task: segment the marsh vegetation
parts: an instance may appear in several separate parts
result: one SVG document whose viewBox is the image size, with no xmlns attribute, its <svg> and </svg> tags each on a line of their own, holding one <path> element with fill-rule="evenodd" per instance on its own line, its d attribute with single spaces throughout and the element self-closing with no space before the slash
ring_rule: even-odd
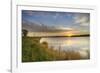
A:
<svg viewBox="0 0 100 73">
<path fill-rule="evenodd" d="M 61 51 L 59 46 L 59 49 L 55 49 L 54 47 L 49 47 L 47 42 L 44 42 L 40 43 L 40 39 L 42 38 L 36 37 L 27 37 L 23 36 L 22 39 L 22 62 L 30 62 L 45 61 L 51 61 L 66 60 L 76 60 L 85 59 L 89 59 L 89 57 L 87 58 L 83 58 L 80 53 L 73 50 L 74 51 Z"/>
</svg>

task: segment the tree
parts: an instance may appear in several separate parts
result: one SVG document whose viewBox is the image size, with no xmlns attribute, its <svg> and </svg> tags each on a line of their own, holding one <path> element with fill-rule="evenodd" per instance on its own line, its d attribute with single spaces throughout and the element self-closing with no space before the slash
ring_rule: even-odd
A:
<svg viewBox="0 0 100 73">
<path fill-rule="evenodd" d="M 26 37 L 28 33 L 29 32 L 25 29 L 22 29 L 22 35 Z"/>
</svg>

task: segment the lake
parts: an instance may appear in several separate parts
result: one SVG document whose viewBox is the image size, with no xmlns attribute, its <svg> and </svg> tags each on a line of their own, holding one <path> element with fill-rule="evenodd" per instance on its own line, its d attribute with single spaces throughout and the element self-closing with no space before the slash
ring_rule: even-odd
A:
<svg viewBox="0 0 100 73">
<path fill-rule="evenodd" d="M 89 55 L 90 49 L 90 41 L 89 37 L 50 37 L 46 38 L 42 38 L 40 39 L 40 43 L 45 42 L 49 43 L 48 44 L 49 49 L 50 48 L 54 48 L 55 50 L 59 50 L 60 48 L 60 51 L 72 51 L 79 52 L 83 57 L 87 57 Z"/>
</svg>

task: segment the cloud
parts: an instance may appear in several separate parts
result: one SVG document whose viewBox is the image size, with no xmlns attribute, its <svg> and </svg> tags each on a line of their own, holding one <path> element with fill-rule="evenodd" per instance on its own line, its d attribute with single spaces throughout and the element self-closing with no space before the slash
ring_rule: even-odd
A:
<svg viewBox="0 0 100 73">
<path fill-rule="evenodd" d="M 81 13 L 83 14 L 79 13 L 81 14 L 75 14 L 74 19 L 75 24 L 79 24 L 81 26 L 89 26 L 90 22 L 90 17 L 88 13 Z"/>
<path fill-rule="evenodd" d="M 58 26 L 54 28 L 64 30 L 70 30 L 71 31 L 75 29 L 68 27 Z"/>
</svg>

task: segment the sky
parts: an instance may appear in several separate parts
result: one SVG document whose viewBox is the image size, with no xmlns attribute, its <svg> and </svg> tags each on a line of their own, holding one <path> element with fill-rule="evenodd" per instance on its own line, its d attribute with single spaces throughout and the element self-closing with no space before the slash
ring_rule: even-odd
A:
<svg viewBox="0 0 100 73">
<path fill-rule="evenodd" d="M 69 12 L 55 12 L 51 11 L 53 12 L 49 11 L 40 11 L 26 10 L 22 10 L 22 21 L 26 21 L 33 22 L 34 24 L 34 22 L 38 24 L 43 24 L 47 26 L 52 26 L 57 27 L 61 29 L 66 29 L 71 30 L 76 32 L 81 33 L 89 34 L 90 33 L 89 29 L 90 25 L 90 14 L 88 13 L 83 13 Z"/>
</svg>

